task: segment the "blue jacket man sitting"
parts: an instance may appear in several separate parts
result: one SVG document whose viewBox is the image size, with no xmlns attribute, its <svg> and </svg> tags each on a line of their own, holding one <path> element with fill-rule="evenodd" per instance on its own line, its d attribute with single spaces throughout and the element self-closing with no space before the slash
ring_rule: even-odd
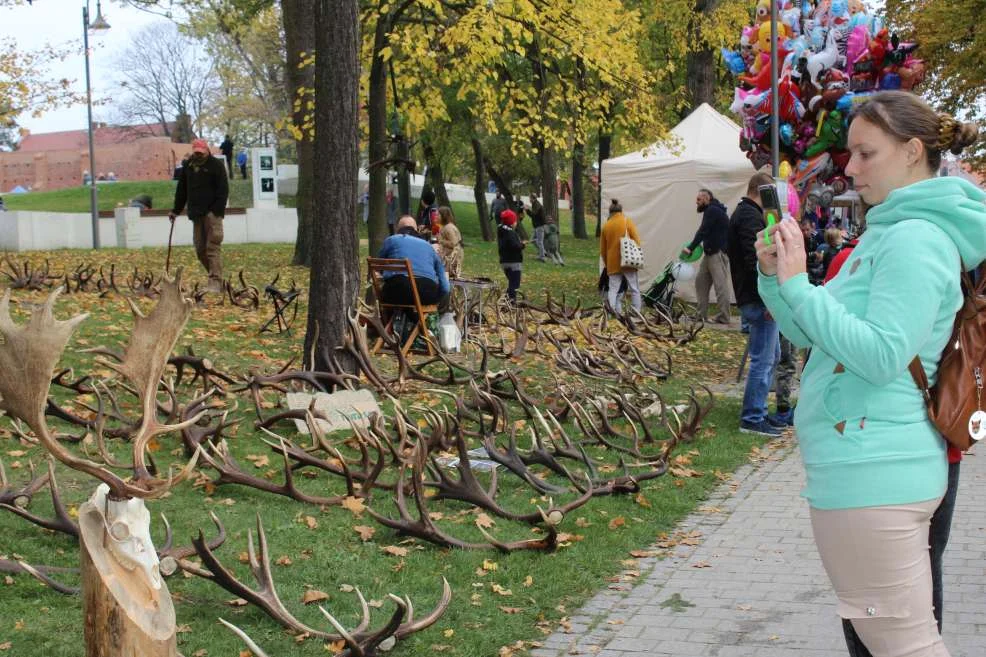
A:
<svg viewBox="0 0 986 657">
<path fill-rule="evenodd" d="M 415 282 L 422 304 L 437 304 L 441 313 L 447 310 L 450 286 L 444 267 L 434 248 L 424 239 L 419 236 L 416 219 L 408 214 L 399 219 L 396 233 L 385 240 L 377 257 L 410 260 Z M 407 276 L 393 272 L 385 272 L 381 296 L 384 303 L 413 304 L 413 293 Z"/>
</svg>

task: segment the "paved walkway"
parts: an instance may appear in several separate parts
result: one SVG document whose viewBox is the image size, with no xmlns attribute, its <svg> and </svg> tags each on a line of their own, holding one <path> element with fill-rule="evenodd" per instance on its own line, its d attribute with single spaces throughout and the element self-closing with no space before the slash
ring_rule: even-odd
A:
<svg viewBox="0 0 986 657">
<path fill-rule="evenodd" d="M 831 588 L 815 551 L 805 501 L 798 496 L 804 479 L 800 459 L 789 438 L 766 447 L 760 463 L 743 467 L 678 527 L 669 559 L 643 558 L 638 563 L 639 578 L 630 573 L 595 597 L 570 619 L 571 624 L 550 636 L 531 654 L 535 657 L 582 655 L 598 657 L 689 656 L 728 657 L 847 657 Z M 965 458 L 950 542 L 945 561 L 945 639 L 953 657 L 982 657 L 986 652 L 986 451 L 981 449 L 979 455 Z"/>
</svg>

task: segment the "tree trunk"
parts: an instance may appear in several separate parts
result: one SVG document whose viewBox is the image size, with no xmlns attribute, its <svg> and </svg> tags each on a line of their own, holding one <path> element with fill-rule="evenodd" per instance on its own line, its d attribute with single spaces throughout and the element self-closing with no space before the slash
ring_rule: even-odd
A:
<svg viewBox="0 0 986 657">
<path fill-rule="evenodd" d="M 538 147 L 542 202 L 544 209 L 545 215 L 554 217 L 556 221 L 559 220 L 559 213 L 557 179 L 557 171 L 554 151 L 541 143 Z"/>
<path fill-rule="evenodd" d="M 692 104 L 686 115 L 703 103 L 714 104 L 715 98 L 716 69 L 714 51 L 709 49 L 698 51 L 690 51 L 687 55 L 686 61 L 687 79 L 687 85 Z"/>
<path fill-rule="evenodd" d="M 368 113 L 369 200 L 368 221 L 369 254 L 377 254 L 389 233 L 386 218 L 386 201 L 387 167 L 381 163 L 389 158 L 389 135 L 387 127 L 387 87 L 386 64 L 378 53 L 386 45 L 390 22 L 380 16 L 376 28 L 374 50 L 369 76 Z M 355 210 L 347 218 L 352 222 L 356 221 Z"/>
<path fill-rule="evenodd" d="M 489 158 L 484 156 L 484 160 L 485 170 L 496 185 L 498 190 L 503 194 L 504 199 L 506 199 L 510 207 L 513 207 L 514 200 L 511 188 L 512 180 L 507 178 L 497 170 Z"/>
<path fill-rule="evenodd" d="M 191 118 L 186 114 L 180 114 L 176 116 L 175 125 L 175 130 L 171 136 L 172 142 L 179 143 L 189 143 L 193 140 L 194 135 L 191 123 Z"/>
<path fill-rule="evenodd" d="M 347 317 L 356 300 L 360 285 L 359 249 L 356 222 L 357 173 L 359 166 L 358 130 L 359 50 L 358 0 L 317 0 L 316 27 L 315 121 L 318 138 L 315 144 L 314 162 L 315 206 L 322 214 L 313 225 L 313 247 L 309 294 L 309 310 L 304 352 L 306 368 L 324 371 L 331 369 L 331 358 L 336 347 L 342 344 L 347 325 Z M 386 233 L 385 198 L 381 192 L 378 206 L 383 228 Z M 339 353 L 341 367 L 350 371 L 355 371 L 355 362 Z"/>
<path fill-rule="evenodd" d="M 315 33 L 312 18 L 315 11 L 315 0 L 296 0 L 282 4 L 282 17 L 286 46 L 286 73 L 292 105 L 296 107 L 292 117 L 295 126 L 301 128 L 305 122 L 304 116 L 310 111 L 301 103 L 295 105 L 299 98 L 299 90 L 314 88 L 314 71 L 312 67 L 299 68 L 302 53 L 312 53 L 315 47 Z M 303 134 L 301 139 L 296 141 L 298 168 L 297 208 L 298 228 L 292 265 L 310 266 L 312 250 L 312 225 L 315 214 L 313 194 L 314 148 L 310 135 Z"/>
<path fill-rule="evenodd" d="M 603 172 L 603 161 L 609 158 L 611 149 L 612 135 L 608 134 L 600 133 L 599 138 L 598 171 L 597 185 L 598 193 L 598 211 L 596 229 L 595 233 L 597 238 L 601 236 L 601 228 L 603 213 L 603 205 L 604 201 L 602 192 Z"/>
<path fill-rule="evenodd" d="M 584 193 L 583 179 L 585 166 L 584 161 L 584 144 L 576 144 L 573 154 L 572 167 L 571 194 L 570 201 L 572 216 L 572 226 L 573 236 L 577 239 L 587 239 L 587 234 L 585 216 Z"/>
<path fill-rule="evenodd" d="M 441 206 L 450 206 L 450 201 L 444 179 L 444 175 L 441 163 L 429 141 L 423 141 L 423 152 L 428 169 L 428 174 L 425 184 L 435 192 L 437 204 Z"/>
<path fill-rule="evenodd" d="M 489 210 L 486 197 L 486 180 L 482 145 L 478 138 L 472 136 L 471 141 L 474 157 L 475 178 L 474 195 L 476 203 L 477 213 L 483 241 L 489 242 L 493 240 L 493 232 L 489 218 Z"/>
<path fill-rule="evenodd" d="M 152 589 L 143 568 L 129 569 L 121 564 L 106 543 L 114 540 L 108 534 L 102 508 L 91 500 L 79 506 L 81 567 L 81 587 L 83 596 L 85 657 L 128 657 L 135 654 L 144 657 L 177 657 L 175 612 L 168 588 L 159 574 L 160 588 Z"/>
<path fill-rule="evenodd" d="M 682 119 L 704 102 L 713 105 L 715 98 L 716 70 L 715 53 L 713 49 L 707 48 L 702 50 L 688 51 L 686 58 L 686 83 L 692 103 L 691 107 L 684 111 Z M 695 3 L 689 28 L 691 44 L 702 44 L 702 37 L 701 26 L 706 17 L 718 8 L 721 0 L 695 0 Z"/>
</svg>

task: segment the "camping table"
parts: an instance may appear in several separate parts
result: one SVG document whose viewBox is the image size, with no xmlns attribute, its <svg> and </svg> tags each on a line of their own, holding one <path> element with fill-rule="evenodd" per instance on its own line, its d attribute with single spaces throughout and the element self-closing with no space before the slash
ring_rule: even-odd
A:
<svg viewBox="0 0 986 657">
<path fill-rule="evenodd" d="M 483 298 L 485 290 L 492 288 L 494 284 L 492 280 L 485 278 L 476 278 L 474 279 L 453 279 L 450 281 L 453 288 L 459 288 L 463 292 L 464 300 L 463 339 L 469 334 L 469 310 L 471 306 L 471 301 L 473 293 L 478 293 L 479 309 L 479 319 L 478 328 L 481 330 L 483 314 Z"/>
</svg>

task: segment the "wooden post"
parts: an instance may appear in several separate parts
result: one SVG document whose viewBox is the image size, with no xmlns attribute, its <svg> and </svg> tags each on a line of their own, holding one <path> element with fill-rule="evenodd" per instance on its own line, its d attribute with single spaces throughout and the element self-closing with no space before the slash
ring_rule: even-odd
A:
<svg viewBox="0 0 986 657">
<path fill-rule="evenodd" d="M 153 559 L 131 560 L 120 556 L 122 542 L 129 542 L 131 548 L 143 539 L 140 529 L 142 515 L 149 517 L 142 500 L 110 501 L 109 505 L 138 504 L 138 514 L 108 514 L 115 520 L 108 524 L 104 515 L 105 505 L 97 501 L 99 494 L 79 508 L 82 585 L 86 657 L 177 657 L 175 610 L 167 587 L 157 571 L 157 557 L 149 540 L 138 549 L 149 549 Z"/>
</svg>

